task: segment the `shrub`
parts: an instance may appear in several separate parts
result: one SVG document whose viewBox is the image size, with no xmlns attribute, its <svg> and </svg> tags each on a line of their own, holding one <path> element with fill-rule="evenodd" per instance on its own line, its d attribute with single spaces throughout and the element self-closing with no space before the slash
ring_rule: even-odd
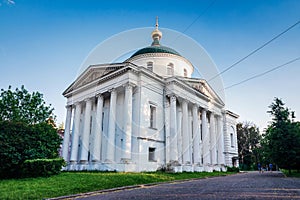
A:
<svg viewBox="0 0 300 200">
<path fill-rule="evenodd" d="M 233 167 L 235 166 L 231 167 L 227 166 L 227 172 L 239 172 L 239 168 L 237 167 Z"/>
<path fill-rule="evenodd" d="M 0 178 L 17 178 L 21 176 L 21 167 L 25 160 L 40 159 L 45 158 L 50 159 L 58 157 L 58 150 L 60 146 L 61 142 L 61 138 L 57 133 L 55 128 L 50 125 L 46 123 L 42 123 L 31 125 L 26 124 L 22 122 L 4 121 L 0 121 L 0 162 L 1 160 L 0 169 Z"/>
<path fill-rule="evenodd" d="M 61 158 L 58 158 L 54 159 L 41 159 L 27 160 L 23 163 L 22 168 L 22 177 L 30 177 L 49 176 L 53 175 L 58 174 L 61 172 L 61 169 L 64 165 L 65 167 L 65 161 Z"/>
</svg>

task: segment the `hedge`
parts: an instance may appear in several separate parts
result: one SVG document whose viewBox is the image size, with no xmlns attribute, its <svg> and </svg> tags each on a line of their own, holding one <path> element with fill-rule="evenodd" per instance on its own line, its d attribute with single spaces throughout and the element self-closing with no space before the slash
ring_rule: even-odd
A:
<svg viewBox="0 0 300 200">
<path fill-rule="evenodd" d="M 60 158 L 55 158 L 57 159 L 40 159 L 26 160 L 23 164 L 21 168 L 22 168 L 22 177 L 36 177 L 43 176 L 45 177 L 53 175 L 58 174 L 60 173 L 63 166 L 65 166 L 65 162 L 64 159 Z"/>
</svg>

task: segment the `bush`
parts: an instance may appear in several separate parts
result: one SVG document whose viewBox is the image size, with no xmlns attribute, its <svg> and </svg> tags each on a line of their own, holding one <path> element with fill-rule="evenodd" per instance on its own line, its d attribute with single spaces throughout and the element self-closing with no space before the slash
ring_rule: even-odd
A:
<svg viewBox="0 0 300 200">
<path fill-rule="evenodd" d="M 240 171 L 238 167 L 233 167 L 235 166 L 231 167 L 227 166 L 227 172 L 239 172 Z"/>
<path fill-rule="evenodd" d="M 65 161 L 61 158 L 57 158 L 55 159 L 41 159 L 27 160 L 23 163 L 22 168 L 22 177 L 37 177 L 42 176 L 46 177 L 52 175 L 59 174 L 61 171 L 61 169 L 64 165 L 65 167 Z"/>
<path fill-rule="evenodd" d="M 1 160 L 0 169 L 0 178 L 17 178 L 21 176 L 21 167 L 25 160 L 40 159 L 49 159 L 58 158 L 58 149 L 60 148 L 61 140 L 60 136 L 57 134 L 56 129 L 52 126 L 46 123 L 42 123 L 31 125 L 26 124 L 22 122 L 0 121 L 0 162 Z"/>
</svg>

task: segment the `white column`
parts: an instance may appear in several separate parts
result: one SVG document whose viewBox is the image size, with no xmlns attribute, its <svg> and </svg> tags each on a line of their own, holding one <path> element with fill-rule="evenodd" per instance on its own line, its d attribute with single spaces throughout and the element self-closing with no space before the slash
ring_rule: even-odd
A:
<svg viewBox="0 0 300 200">
<path fill-rule="evenodd" d="M 66 120 L 65 125 L 64 137 L 63 142 L 63 157 L 66 162 L 68 161 L 69 148 L 70 134 L 70 130 L 72 114 L 72 106 L 68 105 L 70 106 L 66 106 L 67 110 Z"/>
<path fill-rule="evenodd" d="M 199 159 L 199 164 L 202 165 L 202 142 L 201 133 L 202 135 L 201 131 L 202 133 L 201 124 L 201 112 L 198 112 L 198 125 L 199 139 L 199 153 L 200 159 L 199 157 L 200 161 Z"/>
<path fill-rule="evenodd" d="M 218 164 L 223 165 L 225 165 L 224 150 L 224 137 L 223 124 L 223 120 L 222 115 L 220 116 L 218 116 L 218 134 L 219 132 L 218 136 L 219 136 L 218 155 L 219 160 Z"/>
<path fill-rule="evenodd" d="M 164 114 L 165 116 L 165 153 L 166 163 L 164 164 L 168 164 L 170 161 L 170 154 L 171 150 L 170 145 L 170 106 L 169 99 L 167 98 L 165 98 Z"/>
<path fill-rule="evenodd" d="M 177 142 L 178 158 L 178 162 L 181 164 L 183 164 L 183 160 L 182 159 L 183 155 L 182 148 L 183 147 L 182 140 L 182 109 L 180 106 L 179 109 L 177 111 Z"/>
<path fill-rule="evenodd" d="M 182 131 L 182 136 L 183 150 L 182 148 L 183 154 L 183 164 L 189 164 L 191 163 L 190 159 L 189 142 L 189 129 L 188 122 L 189 124 L 188 115 L 188 105 L 186 100 L 183 100 L 182 104 L 183 114 L 182 123 L 182 127 L 183 133 Z"/>
<path fill-rule="evenodd" d="M 211 138 L 210 142 L 211 154 L 212 160 L 211 160 L 213 165 L 217 164 L 216 159 L 216 130 L 215 117 L 214 113 L 211 113 L 210 116 L 210 138 Z"/>
<path fill-rule="evenodd" d="M 85 112 L 84 119 L 84 128 L 82 136 L 82 140 L 81 155 L 80 162 L 84 163 L 88 161 L 89 143 L 90 130 L 91 126 L 90 127 L 91 117 L 91 113 L 92 99 L 90 98 L 85 100 L 86 102 Z"/>
<path fill-rule="evenodd" d="M 114 162 L 115 156 L 115 133 L 116 115 L 116 106 L 117 94 L 115 89 L 112 89 L 111 92 L 110 101 L 109 118 L 108 137 L 107 149 L 106 162 Z"/>
<path fill-rule="evenodd" d="M 70 162 L 77 162 L 78 152 L 79 137 L 80 125 L 81 106 L 81 104 L 79 102 L 75 104 L 75 114 L 73 122 L 73 125 L 74 129 L 72 135 L 71 153 Z"/>
<path fill-rule="evenodd" d="M 193 106 L 193 137 L 194 135 L 193 142 L 193 154 L 194 164 L 195 164 L 199 165 L 201 160 L 200 149 L 200 134 L 199 130 L 198 113 L 198 107 L 195 103 Z"/>
<path fill-rule="evenodd" d="M 193 157 L 192 159 L 193 151 L 193 137 L 192 133 L 193 129 L 192 121 L 193 119 L 192 114 L 192 110 L 190 111 L 188 109 L 188 125 L 189 127 L 188 131 L 189 135 L 188 133 L 189 143 L 189 158 L 191 165 L 193 162 Z"/>
<path fill-rule="evenodd" d="M 123 153 L 122 160 L 127 162 L 131 160 L 131 154 L 132 136 L 132 87 L 131 85 L 127 85 L 125 88 L 125 92 L 124 109 L 124 128 L 123 149 Z"/>
<path fill-rule="evenodd" d="M 206 109 L 202 109 L 202 129 L 203 145 L 203 165 L 209 165 L 210 163 L 209 145 L 209 137 L 207 125 L 207 113 Z"/>
<path fill-rule="evenodd" d="M 96 119 L 94 120 L 95 130 L 93 136 L 94 140 L 93 141 L 93 149 L 91 153 L 92 155 L 92 161 L 94 162 L 98 162 L 101 160 L 101 156 L 102 132 L 102 124 L 103 102 L 103 97 L 101 94 L 96 96 L 97 97 L 97 101 L 96 114 L 95 113 Z"/>
<path fill-rule="evenodd" d="M 178 161 L 178 152 L 177 150 L 178 146 L 177 141 L 178 143 L 177 132 L 177 125 L 176 108 L 176 98 L 177 97 L 173 96 L 169 99 L 171 100 L 170 117 L 170 153 L 170 160 L 171 162 Z"/>
</svg>

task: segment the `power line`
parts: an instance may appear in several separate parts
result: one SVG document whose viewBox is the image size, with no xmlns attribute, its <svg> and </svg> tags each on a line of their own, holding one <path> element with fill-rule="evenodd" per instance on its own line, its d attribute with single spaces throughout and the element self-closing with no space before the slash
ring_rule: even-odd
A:
<svg viewBox="0 0 300 200">
<path fill-rule="evenodd" d="M 300 23 L 300 20 L 296 22 L 296 23 L 289 27 L 285 30 L 279 34 L 272 38 L 272 39 L 265 43 L 261 46 L 250 53 L 246 56 L 236 62 L 219 73 L 208 80 L 208 82 L 209 82 L 222 74 L 229 70 L 243 61 L 260 50 L 278 38 L 296 26 Z"/>
<path fill-rule="evenodd" d="M 199 18 L 206 13 L 211 6 L 217 1 L 215 0 L 213 0 L 198 16 L 193 22 L 186 27 L 182 33 L 184 33 L 197 21 L 198 21 Z M 177 36 L 174 40 L 174 42 L 183 35 L 181 35 L 181 34 Z"/>
<path fill-rule="evenodd" d="M 255 75 L 242 81 L 237 83 L 224 88 L 224 89 L 228 89 L 233 87 L 244 83 L 251 80 L 265 75 L 280 68 L 292 63 L 298 61 L 296 60 L 300 60 L 300 57 L 298 57 L 285 63 L 275 67 L 262 73 Z"/>
<path fill-rule="evenodd" d="M 198 17 L 188 26 L 186 28 L 183 32 L 184 33 L 198 20 L 201 16 L 205 14 L 210 7 L 217 1 L 215 0 L 214 0 L 207 6 L 209 7 L 206 7 Z"/>
</svg>

